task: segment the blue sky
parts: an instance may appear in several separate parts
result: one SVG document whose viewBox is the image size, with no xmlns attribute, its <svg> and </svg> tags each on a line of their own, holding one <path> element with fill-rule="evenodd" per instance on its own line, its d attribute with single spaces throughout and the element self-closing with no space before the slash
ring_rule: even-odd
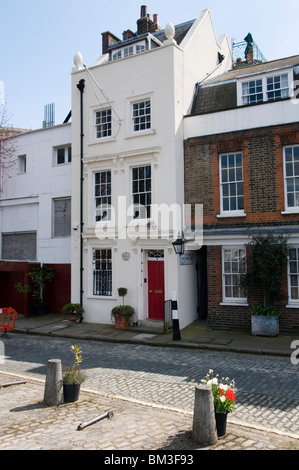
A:
<svg viewBox="0 0 299 470">
<path fill-rule="evenodd" d="M 14 0 L 6 1 L 2 0 L 0 27 L 0 102 L 5 99 L 10 116 L 10 124 L 16 127 L 35 129 L 42 127 L 44 116 L 44 105 L 54 102 L 56 113 L 55 124 L 61 124 L 71 109 L 71 71 L 73 67 L 73 58 L 76 51 L 80 51 L 87 66 L 91 65 L 101 54 L 101 33 L 108 30 L 121 38 L 123 30 L 130 29 L 136 32 L 136 22 L 140 15 L 140 6 L 145 3 L 149 15 L 158 14 L 159 23 L 163 29 L 170 20 L 174 25 L 196 18 L 202 10 L 208 8 L 211 13 L 216 35 L 227 34 L 230 41 L 234 38 L 238 43 L 250 32 L 266 58 L 270 60 L 299 54 L 298 30 L 299 30 L 298 0 L 252 0 L 248 1 L 232 0 L 150 0 L 146 1 L 126 0 L 114 0 L 109 2 L 102 0 Z"/>
</svg>

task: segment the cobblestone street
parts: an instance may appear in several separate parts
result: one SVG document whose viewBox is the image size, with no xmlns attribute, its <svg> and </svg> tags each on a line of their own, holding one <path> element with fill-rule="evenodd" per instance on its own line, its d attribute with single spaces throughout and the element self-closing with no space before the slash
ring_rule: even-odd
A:
<svg viewBox="0 0 299 470">
<path fill-rule="evenodd" d="M 79 340 L 84 356 L 83 367 L 87 376 L 79 402 L 55 407 L 47 407 L 42 404 L 47 360 L 59 357 L 65 367 L 73 360 L 69 349 L 74 340 L 22 335 L 17 335 L 5 342 L 5 361 L 0 367 L 0 384 L 25 378 L 28 383 L 0 389 L 1 402 L 6 402 L 7 408 L 0 411 L 1 423 L 0 449 L 54 449 L 189 450 L 197 449 L 198 445 L 192 441 L 192 427 L 195 383 L 199 381 L 211 367 L 222 375 L 235 379 L 237 388 L 237 410 L 229 418 L 228 432 L 224 439 L 219 440 L 214 449 L 299 449 L 299 405 L 297 392 L 298 370 L 287 358 L 254 356 L 219 352 L 152 347 L 143 345 L 116 344 Z M 111 420 L 105 419 L 79 432 L 76 427 L 84 421 L 92 419 L 110 409 L 115 413 Z"/>
<path fill-rule="evenodd" d="M 42 404 L 44 388 L 43 382 L 30 379 L 23 384 L 0 389 L 1 402 L 6 403 L 6 408 L 2 408 L 0 413 L 1 423 L 0 450 L 100 450 L 111 451 L 115 450 L 174 451 L 183 451 L 187 453 L 202 448 L 192 441 L 192 422 L 193 418 L 191 413 L 176 412 L 166 407 L 143 405 L 133 400 L 123 400 L 106 396 L 100 393 L 82 392 L 78 402 L 49 407 Z M 278 434 L 229 423 L 227 435 L 218 441 L 216 445 L 201 449 L 230 450 L 299 450 L 299 441 L 283 435 Z M 80 431 L 76 430 L 80 424 L 94 418 L 111 409 L 115 415 L 110 419 L 106 418 Z M 1 384 L 20 380 L 20 377 L 0 373 Z"/>
</svg>

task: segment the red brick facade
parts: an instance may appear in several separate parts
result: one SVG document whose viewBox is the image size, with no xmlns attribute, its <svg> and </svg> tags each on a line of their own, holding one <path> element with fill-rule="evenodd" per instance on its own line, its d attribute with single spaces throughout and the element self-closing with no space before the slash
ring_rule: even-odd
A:
<svg viewBox="0 0 299 470">
<path fill-rule="evenodd" d="M 299 225 L 299 213 L 285 214 L 284 175 L 284 167 L 283 148 L 287 145 L 299 144 L 299 123 L 294 123 L 266 128 L 261 128 L 230 133 L 192 138 L 185 142 L 185 204 L 203 204 L 204 214 L 204 245 L 206 237 L 213 230 L 226 229 L 228 239 L 230 230 L 242 229 L 266 227 L 278 228 L 282 227 L 286 228 Z M 222 282 L 222 253 L 221 242 L 216 246 L 209 242 L 207 248 L 208 311 L 208 323 L 215 328 L 243 329 L 250 330 L 250 305 L 254 299 L 248 298 L 248 306 L 236 305 L 221 305 L 223 301 Z M 219 154 L 242 152 L 243 162 L 244 211 L 246 215 L 241 217 L 219 217 L 220 211 L 220 191 Z M 281 311 L 280 331 L 299 330 L 299 309 L 286 307 Z M 285 294 L 288 294 L 286 274 L 285 283 Z"/>
</svg>

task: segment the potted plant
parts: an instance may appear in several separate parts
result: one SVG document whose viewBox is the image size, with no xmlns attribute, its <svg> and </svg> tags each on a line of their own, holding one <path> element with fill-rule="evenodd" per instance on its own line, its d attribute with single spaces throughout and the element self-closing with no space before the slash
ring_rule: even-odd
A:
<svg viewBox="0 0 299 470">
<path fill-rule="evenodd" d="M 34 287 L 20 283 L 16 284 L 15 286 L 18 292 L 25 293 L 31 293 L 34 299 L 36 300 L 35 311 L 37 315 L 45 315 L 47 306 L 44 299 L 45 292 L 49 284 L 53 281 L 55 272 L 54 269 L 45 265 L 40 266 L 31 268 L 28 274 L 31 280 Z"/>
<path fill-rule="evenodd" d="M 283 300 L 282 285 L 288 261 L 288 253 L 287 238 L 281 234 L 274 234 L 271 232 L 267 234 L 254 234 L 249 245 L 248 256 L 247 271 L 241 278 L 241 284 L 254 299 L 255 303 L 259 303 L 251 309 L 251 330 L 253 335 L 273 336 L 277 336 L 279 332 L 279 313 L 278 309 L 279 303 Z"/>
<path fill-rule="evenodd" d="M 252 335 L 257 336 L 269 336 L 276 337 L 279 333 L 279 320 L 280 314 L 278 310 L 273 306 L 253 306 L 251 313 L 251 331 Z"/>
<path fill-rule="evenodd" d="M 64 369 L 63 374 L 63 386 L 64 402 L 68 403 L 77 401 L 79 398 L 80 389 L 81 385 L 85 380 L 85 375 L 80 368 L 79 365 L 82 362 L 83 358 L 81 354 L 81 348 L 78 346 L 71 346 L 71 349 L 74 355 L 74 365 L 70 368 L 68 367 Z"/>
<path fill-rule="evenodd" d="M 69 320 L 75 323 L 78 319 L 80 323 L 83 321 L 83 316 L 84 310 L 81 304 L 75 303 L 68 303 L 62 307 L 62 313 L 66 315 L 67 320 Z"/>
<path fill-rule="evenodd" d="M 226 434 L 227 418 L 228 414 L 235 410 L 235 404 L 234 404 L 236 397 L 233 389 L 235 385 L 234 380 L 230 381 L 229 377 L 223 378 L 219 381 L 218 374 L 214 375 L 213 369 L 210 369 L 208 373 L 205 378 L 201 380 L 202 385 L 210 386 L 212 390 L 214 406 L 217 432 L 218 437 L 222 437 Z"/>
<path fill-rule="evenodd" d="M 124 297 L 127 293 L 127 289 L 125 288 L 118 288 L 118 292 L 119 296 L 123 297 L 123 305 L 121 305 L 117 306 L 112 309 L 111 314 L 114 318 L 115 324 L 115 328 L 118 329 L 122 329 L 127 328 L 130 324 L 130 317 L 134 315 L 135 311 L 134 311 L 133 307 L 132 307 L 128 305 L 124 305 Z"/>
</svg>

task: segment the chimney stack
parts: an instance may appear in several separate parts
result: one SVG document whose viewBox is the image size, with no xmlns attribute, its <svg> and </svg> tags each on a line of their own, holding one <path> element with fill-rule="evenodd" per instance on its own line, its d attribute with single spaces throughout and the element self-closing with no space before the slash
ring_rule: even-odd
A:
<svg viewBox="0 0 299 470">
<path fill-rule="evenodd" d="M 102 34 L 102 53 L 103 55 L 107 53 L 110 46 L 120 42 L 120 39 L 108 31 L 103 33 Z"/>
<path fill-rule="evenodd" d="M 161 30 L 161 28 L 158 24 L 158 16 L 157 14 L 153 15 L 153 22 L 150 18 L 150 14 L 147 13 L 147 6 L 143 5 L 141 7 L 141 11 L 140 18 L 137 22 L 137 35 L 139 35 L 143 34 L 147 32 L 153 32 L 159 30 Z"/>
</svg>

